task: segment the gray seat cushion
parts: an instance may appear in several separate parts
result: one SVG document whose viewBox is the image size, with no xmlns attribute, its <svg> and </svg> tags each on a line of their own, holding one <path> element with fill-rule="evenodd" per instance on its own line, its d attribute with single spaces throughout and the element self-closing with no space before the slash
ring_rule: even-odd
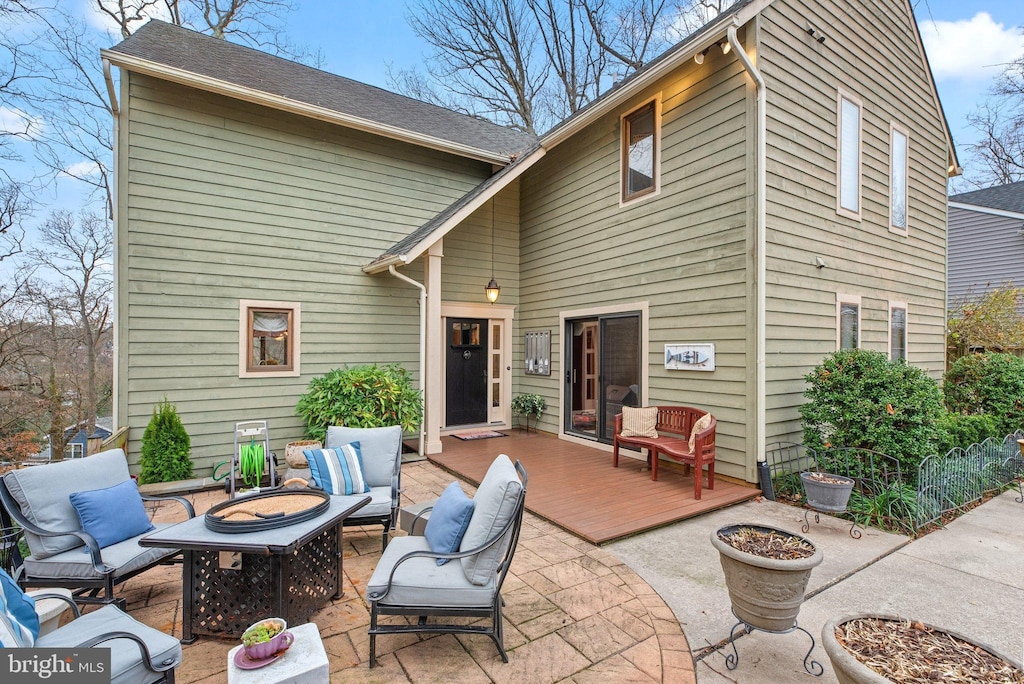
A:
<svg viewBox="0 0 1024 684">
<path fill-rule="evenodd" d="M 393 605 L 418 607 L 447 606 L 469 608 L 487 608 L 492 606 L 495 592 L 495 577 L 492 573 L 490 584 L 478 585 L 470 583 L 459 564 L 452 562 L 438 567 L 434 558 L 422 557 L 410 559 L 398 567 L 389 594 L 377 602 L 382 605 Z M 399 558 L 412 551 L 431 551 L 423 536 L 406 536 L 393 539 L 384 552 L 367 585 L 367 597 L 385 589 L 392 569 Z"/>
<path fill-rule="evenodd" d="M 90 555 L 85 546 L 81 546 L 41 559 L 31 556 L 24 560 L 24 571 L 28 577 L 35 579 L 98 579 L 102 577 L 93 566 Z M 116 578 L 153 564 L 164 558 L 175 555 L 178 551 L 174 549 L 141 547 L 137 541 L 146 535 L 140 535 L 101 549 L 101 556 L 105 564 L 115 568 L 114 578 Z M 154 525 L 157 530 L 169 527 L 170 523 L 159 523 Z"/>
<path fill-rule="evenodd" d="M 372 428 L 355 428 L 339 426 L 328 427 L 325 442 L 325 448 L 335 448 L 354 442 L 359 442 L 362 459 L 364 480 L 372 487 L 383 486 L 391 487 L 401 450 L 402 430 L 401 426 L 392 426 Z"/>
<path fill-rule="evenodd" d="M 368 494 L 371 498 L 370 503 L 356 511 L 353 515 L 346 519 L 346 521 L 374 517 L 379 518 L 390 515 L 395 504 L 391 494 L 391 489 L 390 485 L 386 487 L 372 487 Z"/>
<path fill-rule="evenodd" d="M 154 665 L 161 667 L 165 665 L 177 667 L 181 662 L 182 656 L 181 645 L 176 638 L 145 625 L 113 606 L 108 605 L 84 615 L 49 634 L 40 637 L 36 642 L 36 647 L 55 648 L 73 648 L 93 637 L 116 631 L 125 631 L 136 635 L 143 639 L 149 649 Z M 119 638 L 98 644 L 96 648 L 106 647 L 111 649 L 111 684 L 134 684 L 158 681 L 164 675 L 147 670 L 142 663 L 141 653 L 137 644 L 129 639 Z"/>
<path fill-rule="evenodd" d="M 69 498 L 71 493 L 111 487 L 131 479 L 123 450 L 114 449 L 83 458 L 12 471 L 3 476 L 6 485 L 25 517 L 38 526 L 52 531 L 81 530 L 80 520 Z M 43 559 L 84 544 L 75 536 L 41 537 L 26 531 L 25 535 L 32 555 L 37 559 Z"/>
<path fill-rule="evenodd" d="M 522 490 L 522 485 L 514 466 L 507 455 L 501 454 L 491 464 L 474 497 L 474 512 L 461 542 L 460 551 L 468 551 L 483 544 L 497 534 L 516 513 L 518 498 Z M 476 555 L 460 559 L 467 579 L 473 584 L 484 585 L 494 582 L 497 569 L 511 541 L 511 527 L 503 540 Z"/>
</svg>

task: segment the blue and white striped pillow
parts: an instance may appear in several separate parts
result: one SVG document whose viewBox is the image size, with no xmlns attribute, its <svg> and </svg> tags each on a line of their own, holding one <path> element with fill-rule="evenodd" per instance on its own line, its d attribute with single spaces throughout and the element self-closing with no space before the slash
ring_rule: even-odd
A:
<svg viewBox="0 0 1024 684">
<path fill-rule="evenodd" d="M 34 599 L 26 595 L 9 575 L 4 570 L 0 568 L 0 644 L 5 648 L 30 648 L 34 646 L 39 632 L 39 620 L 34 608 L 35 604 Z"/>
<path fill-rule="evenodd" d="M 362 472 L 363 468 L 359 442 L 354 442 L 337 448 L 315 449 L 304 450 L 311 472 L 311 476 L 317 485 L 330 494 L 345 495 L 369 492 L 370 488 L 365 482 Z"/>
</svg>

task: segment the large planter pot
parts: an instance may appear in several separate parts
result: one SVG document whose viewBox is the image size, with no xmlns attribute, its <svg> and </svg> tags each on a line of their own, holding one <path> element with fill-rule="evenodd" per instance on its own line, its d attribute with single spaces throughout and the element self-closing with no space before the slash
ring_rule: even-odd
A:
<svg viewBox="0 0 1024 684">
<path fill-rule="evenodd" d="M 892 680 L 880 674 L 863 663 L 853 654 L 844 648 L 836 638 L 835 633 L 837 627 L 853 620 L 864 618 L 874 618 L 886 620 L 905 621 L 905 618 L 886 614 L 866 614 L 862 613 L 843 616 L 829 620 L 823 628 L 822 635 L 823 646 L 831 662 L 839 684 L 892 684 Z M 928 628 L 940 631 L 975 646 L 1012 665 L 1018 669 L 1023 669 L 1020 662 L 1007 657 L 985 644 L 964 636 L 953 630 L 925 624 Z"/>
<path fill-rule="evenodd" d="M 822 562 L 824 554 L 807 539 L 791 532 L 756 524 L 734 524 L 719 529 L 711 535 L 711 542 L 719 552 L 733 611 L 737 618 L 750 626 L 769 631 L 784 631 L 794 628 L 812 570 Z M 729 535 L 741 528 L 751 528 L 759 531 L 774 532 L 803 540 L 815 550 L 811 557 L 792 560 L 780 560 L 760 557 L 734 548 L 719 538 L 719 534 Z"/>
<path fill-rule="evenodd" d="M 807 503 L 810 508 L 818 511 L 840 513 L 845 511 L 854 485 L 854 479 L 826 473 L 823 474 L 831 481 L 822 481 L 815 478 L 815 473 L 803 472 L 800 475 L 807 498 Z"/>
</svg>

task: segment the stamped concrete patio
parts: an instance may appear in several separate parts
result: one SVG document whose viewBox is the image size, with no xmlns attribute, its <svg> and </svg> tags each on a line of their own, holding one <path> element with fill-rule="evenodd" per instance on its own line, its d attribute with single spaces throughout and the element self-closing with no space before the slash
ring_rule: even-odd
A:
<svg viewBox="0 0 1024 684">
<path fill-rule="evenodd" d="M 380 556 L 379 528 L 344 528 L 344 596 L 313 615 L 331 662 L 331 682 L 532 682 L 658 682 L 688 684 L 696 681 L 690 648 L 673 611 L 646 582 L 615 556 L 529 513 L 525 514 L 519 546 L 502 592 L 506 602 L 505 644 L 511 661 L 504 665 L 489 638 L 473 635 L 398 635 L 378 638 L 378 668 L 368 670 L 368 610 L 363 590 Z M 127 582 L 122 593 L 130 613 L 147 624 L 180 637 L 182 606 L 180 566 L 157 568 Z M 226 682 L 227 653 L 237 642 L 202 637 L 193 644 L 184 646 L 184 661 L 177 674 L 177 682 Z M 435 499 L 454 477 L 425 461 L 403 465 L 403 504 Z M 190 496 L 200 514 L 225 497 L 219 490 Z M 157 520 L 176 520 L 181 507 L 164 504 L 156 512 Z M 474 487 L 462 482 L 468 494 Z"/>
</svg>

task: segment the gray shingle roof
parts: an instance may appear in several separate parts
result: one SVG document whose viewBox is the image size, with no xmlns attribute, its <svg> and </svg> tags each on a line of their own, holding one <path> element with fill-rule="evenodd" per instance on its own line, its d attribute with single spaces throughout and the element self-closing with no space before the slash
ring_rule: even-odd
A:
<svg viewBox="0 0 1024 684">
<path fill-rule="evenodd" d="M 1024 181 L 1016 182 L 950 196 L 948 201 L 979 206 L 1005 211 L 1024 213 Z"/>
<path fill-rule="evenodd" d="M 143 59 L 198 75 L 332 110 L 344 114 L 504 156 L 511 156 L 535 144 L 533 136 L 478 118 L 459 113 L 313 68 L 250 48 L 156 20 L 151 20 L 123 42 L 111 48 L 109 52 Z"/>
</svg>

